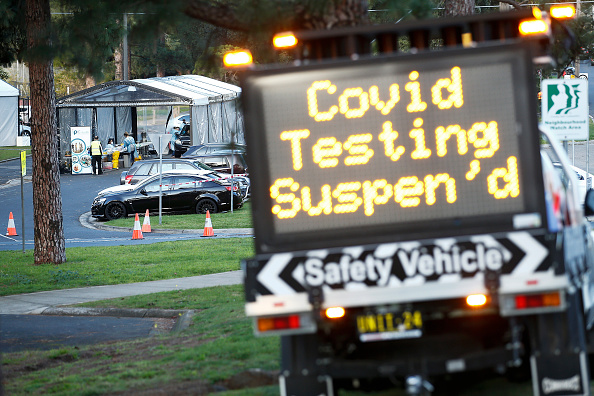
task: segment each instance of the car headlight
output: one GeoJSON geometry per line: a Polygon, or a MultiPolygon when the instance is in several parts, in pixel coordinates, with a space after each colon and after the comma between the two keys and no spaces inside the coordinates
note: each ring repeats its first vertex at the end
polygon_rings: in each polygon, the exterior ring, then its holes
{"type": "Polygon", "coordinates": [[[95,204],[102,204],[106,201],[106,197],[101,197],[103,198],[96,198],[94,201],[95,204]]]}

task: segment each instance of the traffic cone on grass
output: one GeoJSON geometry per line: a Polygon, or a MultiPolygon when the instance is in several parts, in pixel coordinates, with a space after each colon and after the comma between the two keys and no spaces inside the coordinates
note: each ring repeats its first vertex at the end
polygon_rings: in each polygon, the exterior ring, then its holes
{"type": "Polygon", "coordinates": [[[141,231],[144,233],[149,233],[151,232],[151,228],[149,216],[149,211],[147,208],[145,215],[141,231]]]}
{"type": "Polygon", "coordinates": [[[202,237],[211,237],[215,236],[214,233],[211,220],[209,211],[207,210],[205,223],[204,232],[202,237]]]}
{"type": "Polygon", "coordinates": [[[10,212],[9,217],[8,225],[7,230],[7,236],[17,236],[17,234],[14,221],[13,214],[14,213],[10,212]]]}
{"type": "Polygon", "coordinates": [[[136,213],[132,239],[134,240],[139,239],[143,239],[143,235],[141,229],[138,213],[136,213]]]}

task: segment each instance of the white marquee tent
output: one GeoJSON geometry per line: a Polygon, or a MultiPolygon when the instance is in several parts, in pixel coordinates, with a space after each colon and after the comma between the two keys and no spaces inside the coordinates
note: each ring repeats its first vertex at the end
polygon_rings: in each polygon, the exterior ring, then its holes
{"type": "Polygon", "coordinates": [[[184,75],[165,77],[107,82],[62,98],[57,102],[60,137],[60,151],[63,156],[70,148],[70,128],[74,126],[90,126],[93,131],[105,145],[108,139],[113,137],[116,144],[122,142],[124,132],[129,131],[138,143],[149,133],[169,133],[173,119],[183,113],[189,114],[191,129],[191,144],[195,145],[207,142],[229,142],[244,143],[243,128],[243,119],[238,103],[241,93],[241,88],[224,82],[197,75],[184,75]]]}
{"type": "Polygon", "coordinates": [[[18,126],[18,107],[19,91],[4,81],[0,80],[0,146],[17,146],[18,126]]]}

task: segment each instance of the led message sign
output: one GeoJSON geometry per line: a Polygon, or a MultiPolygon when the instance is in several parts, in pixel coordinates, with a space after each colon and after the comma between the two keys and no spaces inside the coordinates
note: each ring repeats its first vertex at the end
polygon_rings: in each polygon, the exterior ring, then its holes
{"type": "Polygon", "coordinates": [[[373,241],[375,236],[393,232],[435,232],[441,226],[445,235],[456,227],[496,226],[506,228],[518,228],[517,214],[533,213],[531,227],[540,226],[542,185],[538,160],[538,146],[533,107],[529,98],[530,60],[519,47],[487,52],[476,50],[457,51],[456,56],[437,55],[396,58],[380,62],[364,61],[326,67],[293,68],[289,71],[252,73],[243,80],[251,174],[254,187],[256,236],[261,238],[265,250],[292,243],[302,247],[316,247],[317,241],[347,238],[373,241]]]}

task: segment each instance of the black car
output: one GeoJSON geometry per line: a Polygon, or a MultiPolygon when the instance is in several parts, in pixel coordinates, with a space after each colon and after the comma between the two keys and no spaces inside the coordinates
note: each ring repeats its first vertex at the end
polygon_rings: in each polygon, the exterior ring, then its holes
{"type": "Polygon", "coordinates": [[[162,208],[164,212],[174,212],[189,211],[197,213],[206,213],[207,210],[213,213],[230,210],[231,206],[231,193],[233,189],[233,205],[235,210],[243,206],[243,202],[238,187],[227,180],[214,180],[202,175],[175,172],[162,174],[162,186],[160,180],[160,175],[155,175],[135,185],[121,185],[109,188],[100,192],[93,202],[91,210],[93,217],[103,217],[109,220],[120,218],[136,213],[155,212],[159,210],[159,192],[161,184],[162,198],[162,208]]]}
{"type": "MultiPolygon", "coordinates": [[[[193,173],[199,173],[214,178],[226,178],[230,175],[222,175],[207,165],[196,159],[172,158],[162,159],[162,168],[164,173],[172,170],[181,171],[187,171],[193,173]]],[[[159,159],[152,159],[136,161],[129,170],[122,172],[120,179],[120,184],[135,184],[151,176],[159,173],[159,159]]],[[[239,185],[242,194],[244,198],[250,195],[250,179],[246,176],[237,176],[232,179],[239,185]]]]}
{"type": "MultiPolygon", "coordinates": [[[[231,151],[231,143],[203,143],[205,144],[195,145],[185,149],[184,154],[181,155],[184,157],[191,157],[211,154],[220,152],[221,150],[226,152],[231,151]]],[[[233,151],[240,153],[246,153],[246,146],[242,144],[233,144],[233,151]]]]}

